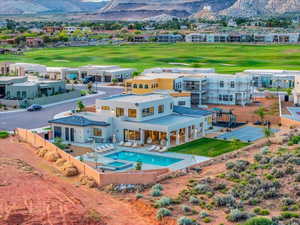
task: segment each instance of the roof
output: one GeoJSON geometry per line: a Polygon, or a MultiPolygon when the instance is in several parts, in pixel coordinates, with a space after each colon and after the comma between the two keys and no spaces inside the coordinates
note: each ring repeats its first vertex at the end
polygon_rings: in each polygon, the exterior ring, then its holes
{"type": "Polygon", "coordinates": [[[151,93],[149,94],[138,95],[134,94],[127,94],[119,95],[103,98],[103,100],[113,100],[117,102],[122,102],[135,103],[139,103],[148,102],[170,98],[169,96],[161,94],[155,93],[151,93]]]}
{"type": "Polygon", "coordinates": [[[54,119],[47,122],[51,123],[62,124],[66,125],[79,126],[83,127],[88,126],[108,126],[111,124],[101,121],[96,121],[90,120],[82,116],[78,116],[74,115],[72,116],[64,117],[56,119],[54,119]]]}
{"type": "Polygon", "coordinates": [[[174,106],[173,108],[173,112],[180,114],[202,116],[207,116],[212,114],[212,113],[206,110],[196,109],[180,106],[174,106]]]}

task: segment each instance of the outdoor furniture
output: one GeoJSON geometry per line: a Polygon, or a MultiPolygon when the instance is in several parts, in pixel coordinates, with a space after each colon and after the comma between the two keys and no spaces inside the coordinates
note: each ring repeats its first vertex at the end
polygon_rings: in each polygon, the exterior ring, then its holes
{"type": "Polygon", "coordinates": [[[149,151],[153,151],[156,147],[157,146],[153,145],[147,150],[149,151]]]}
{"type": "Polygon", "coordinates": [[[119,144],[119,146],[123,146],[124,144],[124,142],[122,140],[119,144]]]}
{"type": "Polygon", "coordinates": [[[138,147],[138,143],[136,142],[134,142],[132,146],[132,147],[136,147],[134,148],[138,147]]]}
{"type": "Polygon", "coordinates": [[[163,149],[157,150],[160,152],[165,152],[169,149],[166,147],[161,148],[163,149]]]}
{"type": "Polygon", "coordinates": [[[154,150],[155,151],[159,151],[160,150],[160,146],[156,146],[154,150]]]}

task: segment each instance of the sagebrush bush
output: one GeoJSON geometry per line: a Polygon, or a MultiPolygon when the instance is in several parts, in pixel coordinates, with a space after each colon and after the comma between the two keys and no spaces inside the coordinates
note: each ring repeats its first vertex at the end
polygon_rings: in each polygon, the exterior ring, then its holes
{"type": "Polygon", "coordinates": [[[139,193],[136,194],[136,199],[140,199],[144,197],[143,194],[139,193]]]}
{"type": "Polygon", "coordinates": [[[209,214],[205,211],[201,211],[199,214],[200,218],[204,218],[209,216],[209,214]]]}
{"type": "Polygon", "coordinates": [[[155,206],[159,208],[165,207],[171,204],[172,202],[171,198],[167,197],[163,197],[161,198],[155,202],[155,206]]]}
{"type": "Polygon", "coordinates": [[[237,205],[236,199],[232,196],[231,195],[227,195],[225,196],[218,196],[214,198],[214,202],[217,207],[221,207],[225,206],[230,207],[236,207],[237,205]]]}
{"type": "Polygon", "coordinates": [[[254,217],[249,219],[242,225],[275,225],[275,223],[271,220],[269,218],[263,217],[254,217]]]}
{"type": "Polygon", "coordinates": [[[153,185],[151,189],[154,190],[158,190],[162,191],[163,190],[163,186],[160,184],[155,184],[154,187],[153,185]]]}
{"type": "Polygon", "coordinates": [[[171,216],[171,211],[165,208],[160,208],[157,212],[157,216],[156,214],[157,219],[161,220],[163,218],[167,216],[171,216]]]}
{"type": "Polygon", "coordinates": [[[252,215],[246,212],[242,211],[241,211],[238,209],[232,209],[230,213],[227,218],[230,222],[238,222],[249,219],[249,218],[253,216],[252,215]]]}
{"type": "Polygon", "coordinates": [[[195,191],[200,194],[204,194],[208,192],[211,192],[212,191],[211,187],[207,184],[197,184],[194,188],[195,191]]]}
{"type": "Polygon", "coordinates": [[[153,197],[157,197],[161,196],[161,191],[156,189],[154,191],[153,189],[150,193],[151,196],[153,197]]]}
{"type": "Polygon", "coordinates": [[[199,202],[199,199],[193,196],[190,196],[189,201],[190,203],[195,204],[199,204],[200,200],[199,202]]]}
{"type": "Polygon", "coordinates": [[[177,221],[178,225],[194,225],[195,224],[194,220],[190,219],[192,218],[184,217],[180,217],[177,221]]]}

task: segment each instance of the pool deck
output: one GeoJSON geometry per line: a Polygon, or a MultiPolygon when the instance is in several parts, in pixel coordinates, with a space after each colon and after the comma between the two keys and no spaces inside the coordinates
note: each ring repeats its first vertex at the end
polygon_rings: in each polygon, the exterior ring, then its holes
{"type": "MultiPolygon", "coordinates": [[[[142,169],[145,170],[168,168],[172,171],[180,170],[198,163],[206,161],[210,159],[211,158],[206,157],[184,154],[169,152],[160,153],[147,150],[147,147],[135,148],[126,147],[120,146],[115,145],[115,150],[105,153],[101,154],[101,153],[94,152],[83,155],[84,158],[85,156],[86,155],[93,156],[93,154],[97,154],[97,162],[103,164],[107,164],[116,161],[123,162],[121,161],[128,163],[128,162],[133,164],[133,167],[128,168],[123,170],[116,170],[119,172],[129,170],[133,168],[134,168],[135,162],[128,161],[124,160],[120,160],[118,159],[116,160],[106,157],[105,156],[124,151],[139,153],[163,157],[167,157],[181,159],[181,161],[172,164],[168,166],[161,166],[150,164],[143,163],[142,165],[142,169]]],[[[93,157],[90,157],[91,160],[85,159],[85,161],[89,161],[93,162],[93,157]]],[[[79,159],[79,156],[75,158],[79,159]]]]}
{"type": "Polygon", "coordinates": [[[283,114],[282,117],[283,117],[297,121],[299,121],[300,123],[300,114],[297,113],[300,113],[300,107],[287,107],[287,109],[290,114],[291,115],[287,114],[283,114]]]}

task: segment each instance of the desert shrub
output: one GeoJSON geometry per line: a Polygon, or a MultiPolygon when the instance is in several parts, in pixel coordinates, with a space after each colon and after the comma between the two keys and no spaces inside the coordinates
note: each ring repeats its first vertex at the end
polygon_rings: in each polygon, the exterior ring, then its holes
{"type": "Polygon", "coordinates": [[[230,222],[238,222],[240,221],[250,219],[248,218],[252,217],[252,215],[246,212],[242,211],[238,209],[232,209],[230,213],[227,218],[230,222]]]}
{"type": "Polygon", "coordinates": [[[167,197],[163,197],[161,198],[155,202],[155,207],[160,208],[164,207],[169,206],[172,202],[171,198],[167,197]]]}
{"type": "Polygon", "coordinates": [[[249,198],[248,205],[254,206],[260,203],[261,201],[259,199],[255,198],[251,198],[250,200],[249,198]]]}
{"type": "Polygon", "coordinates": [[[6,131],[0,131],[0,139],[4,139],[8,137],[9,135],[10,134],[6,131]]]}
{"type": "Polygon", "coordinates": [[[156,214],[157,219],[161,220],[163,218],[167,216],[171,216],[171,211],[165,208],[160,208],[157,212],[157,216],[156,214]]]}
{"type": "Polygon", "coordinates": [[[65,176],[69,177],[71,176],[75,176],[79,174],[79,171],[78,170],[72,163],[66,162],[67,163],[63,163],[65,164],[60,168],[65,176]]]}
{"type": "Polygon", "coordinates": [[[37,152],[36,152],[39,157],[43,158],[46,154],[48,151],[47,149],[43,148],[42,149],[38,149],[37,152]]]}
{"type": "Polygon", "coordinates": [[[181,208],[183,212],[183,213],[188,214],[192,213],[193,211],[194,210],[190,207],[186,205],[182,205],[181,208]]]}
{"type": "Polygon", "coordinates": [[[261,162],[260,161],[263,157],[263,155],[261,154],[256,154],[255,153],[254,158],[257,162],[261,162]]]}
{"type": "Polygon", "coordinates": [[[290,142],[293,144],[298,144],[300,141],[300,136],[292,136],[289,141],[290,142]]]}
{"type": "Polygon", "coordinates": [[[287,174],[292,174],[296,173],[296,172],[293,166],[290,165],[286,167],[285,172],[287,174]]]}
{"type": "Polygon", "coordinates": [[[268,210],[259,208],[260,207],[258,207],[254,209],[254,213],[258,215],[269,215],[270,213],[268,210]]]}
{"type": "Polygon", "coordinates": [[[204,194],[208,192],[211,192],[212,190],[208,184],[197,184],[194,188],[195,191],[199,194],[204,194]]]}
{"type": "Polygon", "coordinates": [[[286,211],[284,213],[283,211],[280,215],[281,218],[284,219],[299,218],[299,214],[297,213],[286,211]]]}
{"type": "Polygon", "coordinates": [[[214,190],[219,191],[217,190],[222,190],[226,189],[226,184],[222,183],[217,184],[214,188],[214,190]]]}
{"type": "Polygon", "coordinates": [[[275,223],[271,220],[269,218],[261,217],[254,217],[249,219],[242,225],[275,225],[275,223]]]}
{"type": "Polygon", "coordinates": [[[139,193],[136,194],[136,199],[140,199],[144,197],[143,194],[139,193]]]}
{"type": "Polygon", "coordinates": [[[271,174],[276,178],[280,178],[284,177],[284,174],[286,174],[282,171],[274,168],[273,170],[272,168],[271,174]]]}
{"type": "Polygon", "coordinates": [[[210,215],[205,211],[201,211],[199,214],[200,217],[203,218],[207,217],[210,215]]]}
{"type": "Polygon", "coordinates": [[[157,190],[162,191],[163,190],[163,186],[160,184],[155,184],[154,187],[153,185],[151,189],[153,190],[157,190]]]}
{"type": "Polygon", "coordinates": [[[177,220],[177,224],[180,225],[194,225],[195,224],[194,220],[190,219],[192,218],[185,217],[181,217],[177,220]]]}
{"type": "Polygon", "coordinates": [[[199,204],[200,200],[199,202],[199,199],[193,196],[190,196],[189,201],[190,203],[195,204],[199,204]]]}
{"type": "Polygon", "coordinates": [[[233,169],[235,165],[233,162],[227,162],[226,165],[226,169],[233,169]]]}
{"type": "Polygon", "coordinates": [[[212,220],[208,217],[205,217],[203,220],[203,222],[208,223],[212,222],[210,221],[212,220]]]}
{"type": "Polygon", "coordinates": [[[296,182],[300,182],[300,173],[299,173],[295,175],[295,180],[296,182]]]}
{"type": "Polygon", "coordinates": [[[90,188],[92,188],[97,187],[97,183],[95,179],[91,177],[85,176],[81,176],[80,179],[80,184],[85,185],[86,185],[90,188]]]}
{"type": "Polygon", "coordinates": [[[155,189],[151,191],[150,194],[152,197],[157,197],[161,196],[161,191],[157,189],[155,189]]]}
{"type": "Polygon", "coordinates": [[[238,160],[233,164],[235,164],[233,168],[234,171],[237,172],[241,172],[246,170],[250,164],[248,161],[244,160],[238,160]]]}
{"type": "Polygon", "coordinates": [[[214,202],[217,207],[225,207],[223,206],[232,207],[236,207],[237,205],[236,199],[234,197],[230,195],[225,195],[227,196],[218,196],[214,198],[214,202]]]}
{"type": "Polygon", "coordinates": [[[229,180],[236,180],[240,179],[240,174],[236,172],[232,171],[228,173],[227,176],[229,180]]]}
{"type": "Polygon", "coordinates": [[[48,161],[52,162],[56,162],[60,157],[60,156],[57,152],[49,151],[44,155],[44,158],[48,161]]]}
{"type": "Polygon", "coordinates": [[[283,199],[282,200],[282,205],[285,206],[289,206],[295,204],[295,201],[293,199],[289,198],[285,198],[283,199]]]}

